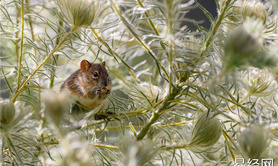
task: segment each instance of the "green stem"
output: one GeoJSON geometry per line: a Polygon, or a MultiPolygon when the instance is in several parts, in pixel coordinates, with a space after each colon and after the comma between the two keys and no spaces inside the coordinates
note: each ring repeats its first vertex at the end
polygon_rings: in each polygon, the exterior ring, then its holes
{"type": "Polygon", "coordinates": [[[186,149],[190,148],[190,145],[185,144],[183,145],[178,145],[172,146],[160,147],[164,150],[172,150],[179,149],[183,149],[188,148],[186,149]]]}
{"type": "Polygon", "coordinates": [[[234,141],[233,139],[232,141],[232,139],[225,130],[222,130],[223,135],[225,138],[225,139],[230,141],[234,147],[240,154],[243,158],[245,156],[238,146],[234,141]]]}
{"type": "MultiPolygon", "coordinates": [[[[16,60],[17,64],[19,60],[19,49],[18,40],[17,40],[19,37],[19,32],[21,31],[16,31],[15,34],[15,40],[16,38],[15,44],[15,48],[16,60]]],[[[17,8],[16,12],[17,10],[16,19],[17,17],[16,21],[16,25],[18,29],[21,29],[17,26],[19,26],[20,15],[21,11],[20,13],[19,10],[18,4],[14,4],[16,5],[16,10],[17,8]]]]}
{"type": "Polygon", "coordinates": [[[139,37],[129,25],[127,21],[124,19],[119,10],[115,2],[114,1],[114,0],[112,2],[113,7],[117,14],[120,18],[121,20],[128,29],[136,39],[148,52],[151,51],[148,46],[143,42],[145,41],[142,41],[139,37]]]}
{"type": "MultiPolygon", "coordinates": [[[[149,14],[146,12],[144,12],[145,15],[148,20],[149,23],[156,35],[159,36],[159,33],[154,24],[150,18],[149,14]]],[[[165,44],[161,41],[160,40],[160,44],[164,51],[165,50],[166,50],[165,44]]],[[[144,5],[142,4],[141,0],[137,0],[137,2],[143,9],[144,7],[144,5]]],[[[167,52],[166,54],[168,54],[167,52]]]]}
{"type": "Polygon", "coordinates": [[[233,160],[234,162],[235,160],[235,156],[230,145],[230,143],[229,138],[228,138],[226,133],[223,132],[222,135],[223,135],[226,142],[226,145],[230,153],[233,160]]]}
{"type": "Polygon", "coordinates": [[[21,73],[21,67],[23,52],[23,47],[24,31],[24,0],[22,0],[21,5],[21,35],[20,48],[20,52],[18,64],[18,73],[17,77],[18,75],[17,82],[17,89],[19,89],[20,85],[21,80],[20,82],[21,77],[20,79],[21,73]]]}
{"type": "Polygon", "coordinates": [[[153,114],[150,120],[143,128],[137,136],[137,140],[142,140],[145,136],[149,130],[152,125],[153,124],[157,121],[160,115],[159,113],[153,113],[153,114]]]}
{"type": "MultiPolygon", "coordinates": [[[[53,66],[55,66],[55,61],[58,62],[59,55],[55,56],[57,57],[56,61],[55,59],[53,59],[52,66],[52,70],[51,75],[49,88],[52,88],[54,84],[55,74],[55,69],[57,69],[53,66]]],[[[60,19],[59,22],[59,26],[58,24],[57,34],[60,34],[62,30],[62,25],[63,23],[60,19]]],[[[58,35],[55,45],[58,45],[60,41],[61,37],[59,36],[58,35]]]]}
{"type": "Polygon", "coordinates": [[[59,49],[66,40],[70,37],[72,33],[76,31],[79,28],[77,27],[73,27],[69,33],[68,31],[68,33],[61,41],[56,47],[56,48],[51,51],[40,65],[38,66],[37,67],[32,73],[25,81],[18,90],[12,99],[12,102],[16,102],[15,101],[18,96],[22,91],[26,85],[30,80],[36,73],[47,61],[55,52],[59,50],[59,49]]]}
{"type": "Polygon", "coordinates": [[[100,144],[94,143],[89,144],[92,145],[95,147],[103,148],[112,149],[119,150],[119,147],[111,145],[100,144]]]}
{"type": "MultiPolygon", "coordinates": [[[[29,22],[28,20],[29,24],[30,30],[32,41],[35,41],[35,38],[33,26],[30,14],[28,17],[29,18],[29,22]]],[[[40,108],[41,104],[41,90],[38,90],[37,99],[38,97],[38,105],[40,108]]],[[[34,47],[33,49],[35,58],[37,63],[38,61],[39,63],[39,57],[38,57],[36,48],[34,47]]],[[[30,7],[29,5],[25,6],[27,7],[27,13],[31,13],[30,11],[30,7]]],[[[41,80],[39,76],[38,79],[38,84],[40,85],[41,80]]],[[[26,0],[26,4],[29,4],[30,3],[29,0],[26,0]]],[[[37,111],[37,117],[39,117],[39,113],[37,111]]]]}
{"type": "Polygon", "coordinates": [[[170,37],[168,43],[169,41],[169,52],[168,56],[169,66],[169,93],[171,93],[172,89],[173,74],[172,69],[173,71],[173,36],[174,38],[173,34],[173,30],[174,20],[172,11],[173,9],[173,4],[171,3],[167,3],[168,16],[168,20],[167,25],[168,29],[169,33],[168,31],[170,37]]]}
{"type": "Polygon", "coordinates": [[[148,132],[150,128],[158,119],[163,112],[168,109],[169,106],[175,98],[179,93],[181,89],[180,87],[177,87],[173,88],[173,89],[172,93],[169,94],[164,101],[161,108],[160,108],[155,112],[153,114],[149,122],[145,125],[137,136],[137,140],[142,140],[148,132]]]}
{"type": "Polygon", "coordinates": [[[203,49],[201,50],[203,50],[201,54],[201,57],[205,54],[211,43],[214,38],[215,35],[218,30],[218,29],[222,22],[226,13],[231,2],[231,0],[227,0],[225,3],[224,8],[223,7],[216,22],[212,28],[211,33],[210,32],[209,36],[206,41],[203,49]]]}
{"type": "MultiPolygon", "coordinates": [[[[171,37],[170,37],[169,44],[169,59],[168,57],[169,63],[169,93],[171,93],[172,89],[173,74],[172,69],[173,71],[173,44],[172,37],[171,37]]],[[[172,27],[171,24],[169,28],[170,34],[170,36],[173,36],[172,35],[172,27]]]]}

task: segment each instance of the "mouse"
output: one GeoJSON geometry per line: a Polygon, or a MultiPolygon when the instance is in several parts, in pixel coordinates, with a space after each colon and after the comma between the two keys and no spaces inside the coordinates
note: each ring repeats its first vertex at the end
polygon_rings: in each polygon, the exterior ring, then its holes
{"type": "Polygon", "coordinates": [[[77,105],[80,105],[90,110],[100,105],[100,104],[104,104],[104,106],[107,102],[108,97],[111,93],[112,86],[112,82],[107,71],[105,61],[104,61],[100,63],[91,63],[88,61],[84,59],[85,60],[82,60],[80,64],[80,68],[69,76],[62,85],[60,89],[60,92],[65,92],[71,95],[72,98],[76,101],[77,105]]]}

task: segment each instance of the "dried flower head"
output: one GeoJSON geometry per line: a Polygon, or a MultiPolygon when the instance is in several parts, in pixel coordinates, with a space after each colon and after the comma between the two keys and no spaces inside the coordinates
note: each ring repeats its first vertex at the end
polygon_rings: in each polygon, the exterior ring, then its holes
{"type": "Polygon", "coordinates": [[[54,91],[48,90],[49,91],[45,91],[42,95],[42,98],[45,103],[45,113],[46,117],[47,117],[52,120],[52,121],[55,125],[59,125],[59,124],[63,118],[63,117],[65,113],[70,111],[70,100],[65,93],[55,93],[54,91]]]}
{"type": "Polygon", "coordinates": [[[263,48],[264,44],[264,38],[262,30],[264,29],[264,25],[259,22],[250,18],[241,27],[237,28],[230,32],[225,40],[224,47],[224,54],[223,59],[225,68],[229,70],[235,68],[235,67],[244,68],[249,65],[257,68],[272,67],[276,66],[277,62],[277,58],[269,52],[267,48],[263,48]],[[248,21],[251,24],[247,24],[248,21]]]}
{"type": "Polygon", "coordinates": [[[266,22],[267,18],[267,12],[263,4],[264,3],[252,1],[244,1],[244,3],[242,9],[242,16],[244,20],[249,17],[251,17],[259,20],[263,22],[264,23],[266,22]]]}
{"type": "Polygon", "coordinates": [[[271,74],[266,70],[262,70],[257,68],[251,67],[248,70],[244,71],[240,77],[243,78],[244,86],[247,92],[248,96],[252,96],[250,95],[261,97],[267,96],[273,93],[277,86],[277,84],[275,80],[273,75],[271,74]]]}
{"type": "Polygon", "coordinates": [[[134,139],[130,138],[123,138],[119,145],[120,149],[124,156],[121,165],[130,166],[142,166],[149,162],[156,153],[157,151],[154,147],[154,145],[150,140],[142,142],[144,141],[139,142],[134,139]]]}
{"type": "Polygon", "coordinates": [[[92,153],[94,149],[93,146],[90,145],[89,141],[86,141],[80,140],[79,136],[72,134],[67,135],[67,136],[60,140],[59,149],[57,152],[57,147],[55,148],[51,148],[50,151],[51,155],[54,159],[46,161],[46,165],[50,165],[71,166],[87,166],[100,165],[93,160],[92,153]]]}
{"type": "Polygon", "coordinates": [[[224,46],[224,60],[225,64],[228,69],[235,67],[242,67],[242,66],[247,64],[249,60],[258,56],[260,56],[259,55],[261,51],[261,47],[255,38],[244,29],[244,28],[241,27],[236,29],[229,33],[225,41],[224,46]]]}
{"type": "Polygon", "coordinates": [[[268,140],[269,132],[264,128],[260,126],[253,126],[244,130],[239,134],[238,139],[239,145],[241,149],[245,154],[248,157],[254,159],[260,159],[262,154],[266,148],[269,142],[268,140]]]}
{"type": "Polygon", "coordinates": [[[136,90],[129,91],[132,97],[136,98],[139,101],[146,100],[146,98],[152,103],[158,103],[163,100],[165,93],[165,91],[157,86],[149,84],[150,83],[140,83],[142,84],[138,84],[134,85],[135,89],[136,90]]]}
{"type": "Polygon", "coordinates": [[[1,126],[4,125],[6,125],[12,122],[15,115],[15,108],[14,103],[9,100],[2,100],[4,101],[0,101],[0,122],[1,126]]]}
{"type": "Polygon", "coordinates": [[[208,113],[204,113],[200,115],[195,125],[191,136],[191,140],[189,145],[194,152],[201,152],[211,148],[218,140],[220,137],[222,133],[222,128],[220,123],[218,119],[207,114],[208,113]]]}
{"type": "Polygon", "coordinates": [[[68,21],[76,27],[83,26],[89,26],[96,18],[99,15],[100,7],[99,1],[95,0],[57,0],[57,3],[66,17],[68,21]]]}

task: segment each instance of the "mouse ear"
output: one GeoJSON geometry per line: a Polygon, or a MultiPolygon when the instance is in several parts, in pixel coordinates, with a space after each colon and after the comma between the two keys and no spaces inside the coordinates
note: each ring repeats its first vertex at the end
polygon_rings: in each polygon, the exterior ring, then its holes
{"type": "Polygon", "coordinates": [[[104,61],[101,63],[104,67],[106,65],[105,61],[104,61]]]}
{"type": "Polygon", "coordinates": [[[83,72],[86,72],[89,68],[91,64],[91,63],[86,60],[82,60],[80,64],[80,67],[83,72]]]}

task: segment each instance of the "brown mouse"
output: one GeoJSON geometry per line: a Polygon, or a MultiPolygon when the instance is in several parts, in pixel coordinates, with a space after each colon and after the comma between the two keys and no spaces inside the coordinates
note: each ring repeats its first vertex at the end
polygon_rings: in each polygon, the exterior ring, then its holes
{"type": "Polygon", "coordinates": [[[105,104],[106,100],[111,92],[112,84],[111,80],[105,67],[105,62],[99,63],[91,63],[86,60],[82,60],[80,64],[80,69],[76,71],[62,84],[61,88],[61,92],[67,92],[79,103],[83,106],[87,107],[87,108],[91,109],[101,104],[105,104]]]}

